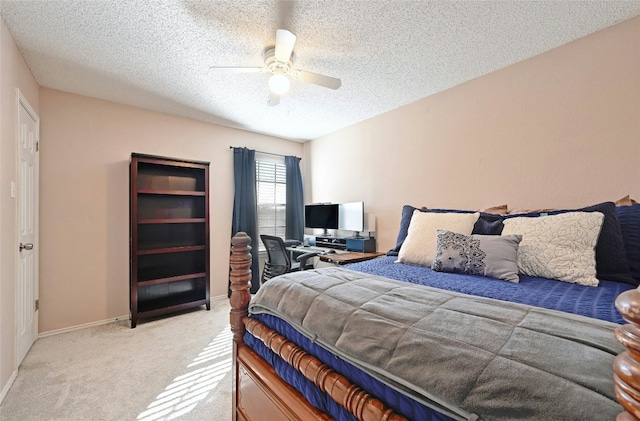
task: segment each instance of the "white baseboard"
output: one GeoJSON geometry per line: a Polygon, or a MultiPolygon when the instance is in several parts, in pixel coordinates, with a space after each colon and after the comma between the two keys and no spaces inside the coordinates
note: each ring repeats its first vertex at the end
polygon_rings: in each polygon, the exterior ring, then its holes
{"type": "Polygon", "coordinates": [[[210,297],[210,300],[211,302],[216,301],[225,301],[229,299],[230,298],[226,295],[220,295],[218,296],[210,297]]]}
{"type": "Polygon", "coordinates": [[[38,338],[41,338],[82,329],[106,324],[111,323],[122,320],[129,320],[129,315],[125,315],[117,317],[89,323],[58,329],[53,330],[39,333],[38,338]]]}
{"type": "MultiPolygon", "coordinates": [[[[129,315],[125,315],[117,317],[83,324],[49,331],[38,333],[38,339],[50,336],[73,331],[90,327],[98,326],[123,320],[129,320],[129,315]]],[[[228,296],[224,295],[212,297],[210,299],[211,302],[222,302],[228,300],[228,296]]]]}
{"type": "Polygon", "coordinates": [[[0,395],[0,404],[1,404],[8,393],[15,380],[17,376],[18,371],[14,370],[6,385],[4,387],[0,395]]]}
{"type": "MultiPolygon", "coordinates": [[[[50,336],[73,331],[90,327],[98,326],[123,320],[129,320],[129,315],[126,315],[117,317],[94,322],[87,323],[69,327],[38,333],[38,339],[50,336]]],[[[228,297],[225,295],[219,295],[221,296],[210,297],[210,302],[222,302],[228,300],[228,297]]]]}

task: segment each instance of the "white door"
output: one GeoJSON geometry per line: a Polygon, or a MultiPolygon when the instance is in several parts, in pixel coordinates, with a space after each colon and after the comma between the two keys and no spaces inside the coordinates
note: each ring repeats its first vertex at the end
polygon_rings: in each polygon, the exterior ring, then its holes
{"type": "Polygon", "coordinates": [[[38,155],[39,143],[39,118],[18,91],[18,179],[17,183],[18,211],[18,251],[19,255],[16,308],[17,332],[17,366],[21,363],[37,337],[38,329],[38,321],[36,303],[38,296],[38,225],[39,163],[38,155]]]}

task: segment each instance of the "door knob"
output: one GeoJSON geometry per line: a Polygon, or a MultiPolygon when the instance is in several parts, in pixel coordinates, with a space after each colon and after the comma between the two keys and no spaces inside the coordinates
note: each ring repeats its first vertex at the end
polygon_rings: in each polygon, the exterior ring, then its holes
{"type": "Polygon", "coordinates": [[[19,247],[19,251],[26,250],[31,250],[33,249],[33,245],[32,243],[28,243],[24,244],[20,243],[19,247]]]}

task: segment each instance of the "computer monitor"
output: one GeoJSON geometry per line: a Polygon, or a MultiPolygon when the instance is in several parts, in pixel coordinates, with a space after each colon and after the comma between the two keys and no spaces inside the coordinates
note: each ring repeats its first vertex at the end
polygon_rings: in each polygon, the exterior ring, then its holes
{"type": "Polygon", "coordinates": [[[338,229],[341,230],[355,232],[354,237],[359,237],[360,232],[364,231],[364,202],[352,202],[350,203],[343,203],[339,205],[338,229]]]}
{"type": "Polygon", "coordinates": [[[328,229],[338,229],[339,211],[339,204],[311,204],[309,205],[305,205],[305,228],[319,228],[324,230],[324,234],[328,236],[328,229]]]}

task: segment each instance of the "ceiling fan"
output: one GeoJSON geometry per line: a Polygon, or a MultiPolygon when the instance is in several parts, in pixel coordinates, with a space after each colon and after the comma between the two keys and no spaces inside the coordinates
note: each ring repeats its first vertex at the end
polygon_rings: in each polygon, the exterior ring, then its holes
{"type": "Polygon", "coordinates": [[[264,58],[264,66],[260,67],[210,67],[213,72],[235,72],[240,73],[263,72],[270,72],[272,75],[269,80],[269,92],[268,105],[273,106],[278,105],[280,100],[280,96],[288,91],[290,84],[289,76],[302,81],[331,89],[338,89],[341,85],[341,79],[294,68],[292,55],[295,42],[298,37],[286,29],[277,29],[276,34],[276,42],[275,47],[271,47],[266,49],[263,54],[264,58]]]}

